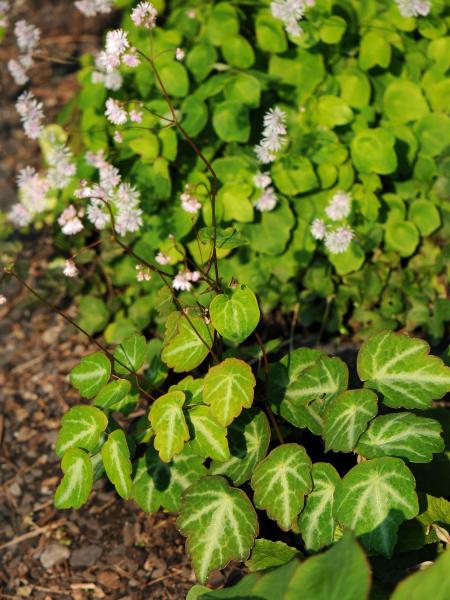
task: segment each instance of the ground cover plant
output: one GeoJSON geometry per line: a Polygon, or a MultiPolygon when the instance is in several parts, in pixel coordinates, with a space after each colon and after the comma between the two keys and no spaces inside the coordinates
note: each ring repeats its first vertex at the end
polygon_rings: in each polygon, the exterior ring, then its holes
{"type": "MultiPolygon", "coordinates": [[[[291,598],[400,598],[448,593],[448,494],[449,424],[445,396],[450,389],[450,370],[423,339],[392,331],[399,325],[442,338],[447,317],[445,232],[448,225],[448,165],[449,119],[445,102],[448,40],[446,5],[423,2],[341,2],[307,2],[170,4],[163,29],[156,26],[160,4],[124,2],[123,28],[108,31],[104,50],[94,62],[86,56],[80,73],[83,89],[62,114],[59,124],[44,127],[41,105],[26,91],[16,105],[30,137],[39,139],[48,170],[20,173],[20,200],[7,218],[26,228],[45,220],[56,227],[56,244],[68,253],[64,264],[57,258],[53,272],[64,270],[71,294],[81,294],[78,320],[59,312],[86,335],[103,332],[103,338],[90,338],[99,348],[74,367],[69,378],[84,400],[64,415],[56,444],[63,474],[54,499],[57,509],[79,508],[86,502],[95,481],[107,478],[122,499],[133,499],[145,512],[174,511],[198,580],[188,597],[291,598]],[[353,366],[321,349],[270,336],[268,324],[273,309],[292,310],[305,326],[318,322],[320,333],[353,330],[365,339],[353,366]],[[250,573],[235,588],[213,591],[204,586],[211,571],[225,567],[231,560],[244,562],[250,573]],[[76,119],[69,138],[63,127],[76,119]],[[398,584],[411,569],[420,571],[398,584]]],[[[29,285],[15,264],[7,264],[3,273],[29,285]]],[[[78,1],[82,11],[105,5],[78,1]]],[[[29,288],[39,299],[55,306],[38,292],[29,288]]],[[[38,42],[28,31],[28,46],[38,42]]]]}

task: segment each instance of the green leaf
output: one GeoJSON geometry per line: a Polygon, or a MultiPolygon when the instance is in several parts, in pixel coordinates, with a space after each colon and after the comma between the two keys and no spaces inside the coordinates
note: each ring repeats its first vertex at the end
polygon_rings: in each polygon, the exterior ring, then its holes
{"type": "Polygon", "coordinates": [[[423,95],[420,87],[415,83],[411,81],[398,79],[389,84],[385,91],[383,99],[383,104],[384,112],[391,121],[396,122],[405,123],[417,120],[427,115],[429,111],[428,105],[423,95]]]}
{"type": "Polygon", "coordinates": [[[87,295],[82,297],[78,306],[79,315],[78,324],[91,335],[104,329],[108,323],[110,316],[110,312],[103,300],[94,296],[87,295]]]}
{"type": "Polygon", "coordinates": [[[175,385],[170,386],[169,391],[179,390],[184,392],[186,397],[185,405],[195,405],[203,403],[203,394],[204,380],[200,378],[195,380],[191,375],[185,377],[175,385]]]}
{"type": "MultiPolygon", "coordinates": [[[[233,249],[248,244],[248,240],[243,237],[240,232],[236,231],[232,226],[225,229],[217,228],[216,233],[216,244],[218,249],[233,249]]],[[[198,235],[200,242],[205,243],[210,243],[214,238],[214,227],[205,227],[199,230],[198,235]]]]}
{"type": "Polygon", "coordinates": [[[190,445],[193,451],[205,458],[209,457],[215,460],[222,461],[227,460],[230,456],[227,439],[227,429],[223,425],[219,424],[214,417],[212,408],[208,406],[196,406],[189,411],[189,423],[192,429],[191,441],[190,445]]]}
{"type": "Polygon", "coordinates": [[[185,442],[189,440],[189,432],[183,412],[183,406],[185,399],[185,394],[181,391],[173,391],[163,395],[156,400],[151,407],[149,416],[150,422],[155,434],[154,446],[163,462],[169,462],[174,456],[182,451],[185,442]]]}
{"type": "Polygon", "coordinates": [[[435,523],[441,523],[445,525],[450,525],[450,502],[442,497],[439,498],[426,494],[426,510],[420,514],[418,518],[420,522],[426,526],[429,526],[435,523]]]}
{"type": "Polygon", "coordinates": [[[161,508],[173,512],[179,511],[181,498],[184,491],[200,478],[206,475],[207,471],[203,464],[203,459],[197,455],[186,445],[181,453],[176,456],[168,463],[162,462],[156,450],[150,446],[145,455],[137,461],[136,470],[133,480],[132,497],[143,510],[150,513],[157,512],[161,508]]]}
{"type": "Polygon", "coordinates": [[[417,515],[419,510],[418,502],[415,490],[415,481],[413,476],[401,459],[388,457],[386,458],[376,458],[359,464],[351,469],[337,486],[335,496],[335,515],[340,524],[351,529],[360,537],[363,544],[368,550],[380,553],[390,558],[397,540],[397,531],[400,523],[417,515]]]}
{"type": "Polygon", "coordinates": [[[420,241],[419,233],[414,223],[408,221],[398,220],[393,221],[389,221],[386,226],[385,237],[386,242],[389,247],[395,250],[403,257],[409,257],[414,253],[420,241]]]}
{"type": "Polygon", "coordinates": [[[189,52],[186,58],[186,65],[193,74],[197,81],[203,81],[208,75],[217,61],[217,50],[212,46],[205,43],[198,43],[189,52]]]}
{"type": "Polygon", "coordinates": [[[359,61],[359,65],[362,70],[368,70],[377,65],[383,68],[387,68],[389,66],[391,59],[391,47],[383,32],[374,31],[370,31],[363,35],[360,44],[359,61]]]}
{"type": "Polygon", "coordinates": [[[78,447],[90,451],[94,449],[98,443],[102,432],[106,429],[108,419],[102,411],[92,406],[79,405],[73,407],[63,415],[55,449],[57,455],[61,457],[71,448],[78,447]]]}
{"type": "Polygon", "coordinates": [[[378,413],[377,397],[375,393],[366,389],[345,391],[328,404],[325,410],[325,420],[323,432],[323,436],[325,441],[325,451],[333,450],[343,452],[351,452],[355,447],[361,434],[366,430],[367,424],[378,413]]]}
{"type": "Polygon", "coordinates": [[[272,541],[261,538],[255,541],[255,545],[252,551],[251,557],[245,563],[246,567],[252,572],[275,567],[285,564],[299,554],[296,548],[294,548],[280,541],[272,541]]]}
{"type": "Polygon", "coordinates": [[[394,172],[397,167],[397,157],[394,149],[395,139],[391,133],[381,128],[367,129],[358,132],[353,139],[351,143],[351,150],[352,158],[356,167],[360,173],[365,174],[375,173],[382,174],[388,174],[394,172]]]}
{"type": "Polygon", "coordinates": [[[132,467],[130,459],[130,454],[125,434],[122,429],[118,429],[109,434],[108,439],[102,447],[101,454],[105,470],[108,478],[113,484],[117,492],[122,498],[126,499],[130,497],[131,493],[132,482],[131,477],[132,467]]]}
{"type": "Polygon", "coordinates": [[[177,97],[184,97],[188,95],[189,91],[189,77],[186,68],[178,62],[173,61],[158,67],[161,79],[169,95],[177,97]]]}
{"type": "Polygon", "coordinates": [[[86,502],[93,484],[93,468],[89,457],[84,451],[77,448],[70,448],[64,455],[61,463],[61,467],[64,473],[64,477],[58,486],[55,493],[54,504],[57,509],[71,508],[78,509],[86,502]]]}
{"type": "Polygon", "coordinates": [[[441,226],[441,219],[439,211],[432,202],[425,200],[416,200],[410,205],[409,212],[409,218],[418,228],[422,236],[428,236],[441,226]]]}
{"type": "Polygon", "coordinates": [[[418,571],[401,582],[396,588],[391,596],[391,600],[421,600],[429,598],[433,598],[433,600],[447,600],[450,595],[450,579],[449,575],[450,569],[450,552],[444,550],[433,565],[418,571]]]}
{"type": "Polygon", "coordinates": [[[161,356],[164,363],[178,373],[186,371],[190,371],[200,365],[209,353],[213,343],[213,326],[207,325],[201,317],[189,315],[185,317],[179,313],[171,313],[176,316],[173,320],[173,333],[168,340],[166,336],[161,356]]]}
{"type": "Polygon", "coordinates": [[[81,362],[70,371],[70,382],[80,393],[84,398],[93,398],[108,381],[111,373],[111,365],[109,359],[101,352],[96,352],[82,358],[81,362]]]}
{"type": "Polygon", "coordinates": [[[287,48],[287,42],[282,22],[280,20],[273,17],[268,10],[264,11],[260,11],[256,17],[255,26],[257,43],[260,49],[265,52],[278,53],[284,52],[287,48]]]}
{"type": "Polygon", "coordinates": [[[201,100],[195,96],[190,96],[186,98],[181,107],[182,117],[182,123],[183,127],[190,137],[196,137],[205,127],[208,121],[208,109],[206,104],[201,100]]]}
{"type": "Polygon", "coordinates": [[[450,368],[444,365],[440,359],[429,355],[429,346],[424,340],[411,338],[406,335],[385,331],[376,335],[363,344],[358,354],[357,367],[359,377],[365,382],[365,386],[376,390],[384,395],[384,403],[393,408],[423,408],[431,406],[432,401],[442,398],[450,389],[450,368]]]}
{"type": "Polygon", "coordinates": [[[222,53],[227,63],[232,66],[243,69],[247,69],[251,67],[255,60],[253,49],[249,42],[243,37],[239,35],[227,37],[221,48],[222,53]]]}
{"type": "Polygon", "coordinates": [[[220,139],[227,142],[235,142],[246,143],[250,135],[250,125],[248,108],[245,104],[235,101],[223,101],[215,106],[212,120],[213,128],[220,139]]]}
{"type": "Polygon", "coordinates": [[[243,408],[248,408],[252,405],[254,394],[254,388],[256,384],[255,378],[249,365],[240,359],[229,358],[210,369],[204,379],[203,399],[205,403],[211,406],[212,416],[222,425],[226,427],[240,414],[243,408]]]}
{"type": "Polygon", "coordinates": [[[369,429],[362,435],[356,448],[356,452],[368,458],[383,456],[397,456],[415,463],[431,462],[434,453],[438,453],[444,451],[444,441],[441,437],[442,428],[439,422],[435,420],[416,416],[411,413],[406,412],[379,416],[371,422],[369,429]]]}
{"type": "Polygon", "coordinates": [[[335,44],[339,42],[344,34],[346,29],[346,23],[344,19],[336,15],[332,15],[324,20],[320,30],[320,36],[322,41],[327,44],[335,44]]]}
{"type": "Polygon", "coordinates": [[[145,337],[141,335],[133,335],[122,342],[114,351],[114,357],[116,360],[114,364],[114,369],[117,373],[130,375],[130,372],[137,372],[143,364],[146,357],[147,349],[147,345],[145,337]]]}
{"type": "Polygon", "coordinates": [[[224,88],[224,95],[226,100],[242,102],[244,104],[252,108],[256,108],[260,106],[261,90],[261,85],[259,79],[247,73],[238,73],[228,80],[224,88]]]}
{"type": "Polygon", "coordinates": [[[263,411],[253,408],[242,412],[240,416],[231,423],[228,428],[228,442],[231,457],[224,462],[212,460],[209,472],[213,475],[223,475],[231,479],[234,485],[239,486],[250,478],[256,466],[266,455],[268,448],[271,434],[268,420],[263,411]]]}
{"type": "Polygon", "coordinates": [[[211,44],[216,45],[221,45],[225,43],[228,38],[236,36],[239,31],[239,20],[234,7],[227,2],[220,2],[214,6],[214,7],[207,22],[206,29],[207,36],[211,44]]]}
{"type": "Polygon", "coordinates": [[[311,474],[311,462],[304,448],[298,444],[290,443],[281,445],[271,451],[269,455],[258,464],[251,479],[251,485],[254,491],[253,502],[258,509],[266,510],[269,517],[277,522],[280,528],[286,531],[293,528],[304,503],[304,497],[311,491],[312,485],[311,474]]]}
{"type": "Polygon", "coordinates": [[[215,476],[208,476],[191,486],[184,494],[180,514],[177,521],[178,527],[183,535],[187,536],[187,550],[193,561],[194,570],[200,582],[204,583],[212,570],[225,567],[230,560],[246,560],[254,544],[254,540],[258,533],[258,522],[256,513],[250,501],[243,491],[231,487],[224,478],[215,476]]]}
{"type": "Polygon", "coordinates": [[[94,401],[95,405],[107,410],[121,410],[124,398],[130,393],[131,388],[131,384],[128,380],[122,379],[118,379],[110,382],[98,393],[94,401]]]}
{"type": "Polygon", "coordinates": [[[257,300],[252,290],[244,285],[240,285],[234,289],[228,290],[227,293],[217,295],[212,301],[209,309],[212,322],[215,328],[226,341],[235,344],[240,344],[254,331],[258,324],[260,317],[260,312],[257,300]]]}
{"type": "Polygon", "coordinates": [[[353,112],[343,99],[336,96],[328,95],[324,95],[319,98],[317,109],[317,122],[322,125],[328,128],[333,128],[336,126],[345,125],[353,120],[353,112]]]}
{"type": "Polygon", "coordinates": [[[330,544],[334,541],[334,536],[336,524],[333,512],[334,502],[334,495],[336,487],[340,480],[339,474],[331,464],[318,462],[313,464],[311,473],[313,484],[313,488],[307,497],[305,507],[300,515],[299,524],[299,529],[305,544],[306,549],[310,551],[317,551],[330,544]]]}
{"type": "Polygon", "coordinates": [[[336,77],[339,83],[341,90],[341,96],[346,103],[353,108],[362,108],[368,105],[370,100],[371,88],[370,83],[366,75],[356,68],[352,69],[348,68],[336,77]]]}

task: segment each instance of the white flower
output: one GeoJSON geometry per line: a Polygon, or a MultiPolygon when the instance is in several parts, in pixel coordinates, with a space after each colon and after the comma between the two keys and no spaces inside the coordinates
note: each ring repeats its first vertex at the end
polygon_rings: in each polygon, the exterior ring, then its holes
{"type": "Polygon", "coordinates": [[[69,205],[61,214],[58,219],[58,223],[61,227],[62,232],[66,235],[75,235],[83,230],[83,225],[75,208],[73,205],[69,205]]]}
{"type": "Polygon", "coordinates": [[[11,222],[18,227],[22,227],[26,226],[32,222],[32,216],[28,210],[20,203],[15,203],[12,207],[8,214],[8,217],[11,222]]]}
{"type": "Polygon", "coordinates": [[[4,305],[5,303],[6,305],[7,299],[3,294],[0,294],[0,306],[4,305]]]}
{"type": "Polygon", "coordinates": [[[134,122],[141,123],[142,121],[143,116],[143,112],[135,109],[132,109],[129,114],[129,117],[132,122],[134,122]]]}
{"type": "Polygon", "coordinates": [[[268,212],[274,209],[277,204],[278,200],[275,191],[273,187],[268,187],[263,191],[261,195],[254,203],[255,208],[262,212],[268,212]]]}
{"type": "Polygon", "coordinates": [[[49,148],[47,158],[50,167],[47,174],[48,179],[54,189],[64,189],[69,183],[76,172],[76,167],[73,161],[73,155],[69,148],[63,144],[56,143],[49,148]]]}
{"type": "Polygon", "coordinates": [[[176,48],[175,56],[176,60],[181,61],[184,59],[185,55],[185,51],[181,48],[176,48]]]}
{"type": "Polygon", "coordinates": [[[31,53],[36,47],[39,41],[41,33],[40,30],[33,25],[24,20],[19,20],[16,24],[14,29],[14,33],[16,37],[19,48],[23,53],[31,53]]]}
{"type": "Polygon", "coordinates": [[[128,67],[133,68],[137,67],[140,63],[140,59],[135,50],[133,49],[128,52],[122,56],[122,59],[123,63],[127,65],[128,67]]]}
{"type": "MultiPolygon", "coordinates": [[[[108,72],[103,75],[102,81],[99,81],[99,83],[103,83],[105,88],[109,90],[116,91],[120,89],[122,85],[123,81],[123,77],[118,70],[113,70],[110,72],[108,72]]],[[[94,71],[93,76],[94,77],[94,71]]]]}
{"type": "Polygon", "coordinates": [[[431,9],[431,2],[427,0],[395,0],[398,6],[400,12],[403,17],[423,17],[428,15],[431,9]]]}
{"type": "MultiPolygon", "coordinates": [[[[30,217],[44,210],[47,204],[46,195],[50,188],[50,183],[46,177],[41,177],[33,167],[26,167],[19,172],[17,178],[17,182],[19,190],[19,197],[22,205],[30,217]]],[[[23,216],[25,220],[25,215],[23,212],[23,216]]]]}
{"type": "Polygon", "coordinates": [[[43,107],[42,103],[37,101],[37,100],[31,92],[23,92],[19,97],[16,103],[16,109],[21,118],[26,135],[31,139],[37,139],[41,136],[43,129],[42,122],[44,118],[43,107]]]}
{"type": "Polygon", "coordinates": [[[268,110],[264,117],[264,136],[269,137],[273,135],[286,135],[286,129],[285,125],[286,115],[282,110],[277,107],[276,108],[268,110]]]}
{"type": "Polygon", "coordinates": [[[128,34],[122,29],[116,29],[108,32],[106,38],[106,53],[115,56],[121,56],[130,46],[128,38],[128,34]]]}
{"type": "Polygon", "coordinates": [[[120,184],[121,178],[120,174],[117,168],[110,164],[106,162],[99,169],[100,187],[103,192],[103,196],[102,197],[106,194],[112,193],[113,189],[120,184]]]}
{"type": "Polygon", "coordinates": [[[98,13],[103,13],[105,14],[111,12],[113,5],[113,0],[77,0],[75,3],[76,8],[86,16],[94,16],[98,13]]]}
{"type": "Polygon", "coordinates": [[[202,206],[196,197],[191,194],[190,190],[190,186],[187,184],[185,187],[185,191],[180,195],[181,205],[184,210],[189,213],[196,214],[200,210],[202,206]]]}
{"type": "Polygon", "coordinates": [[[266,164],[274,161],[276,157],[277,156],[264,145],[261,143],[254,147],[255,152],[258,159],[261,163],[266,164]]]}
{"type": "Polygon", "coordinates": [[[326,226],[323,220],[318,218],[316,218],[312,222],[310,230],[313,237],[317,240],[322,240],[325,238],[326,232],[326,226]]]}
{"type": "Polygon", "coordinates": [[[264,189],[271,185],[272,181],[270,176],[269,173],[263,173],[258,171],[258,172],[253,178],[253,182],[256,188],[264,189]]]}
{"type": "Polygon", "coordinates": [[[115,125],[122,125],[126,123],[128,119],[128,114],[124,108],[120,104],[120,103],[112,98],[108,98],[106,102],[106,107],[105,114],[109,121],[115,125]]]}
{"type": "Polygon", "coordinates": [[[101,70],[105,71],[107,73],[111,73],[120,66],[120,59],[117,55],[108,53],[104,51],[101,51],[96,58],[96,67],[101,70]]]}
{"type": "Polygon", "coordinates": [[[138,231],[141,227],[143,223],[142,214],[142,210],[138,208],[126,207],[120,207],[118,214],[115,220],[116,230],[120,235],[124,235],[128,232],[133,232],[138,231]]]}
{"type": "Polygon", "coordinates": [[[136,277],[138,282],[146,281],[150,281],[152,274],[151,269],[141,264],[137,264],[136,267],[137,273],[136,277]]]}
{"type": "Polygon", "coordinates": [[[336,221],[341,220],[349,216],[351,209],[351,203],[352,201],[351,194],[338,190],[333,196],[325,210],[326,214],[331,220],[336,221]]]}
{"type": "Polygon", "coordinates": [[[163,265],[169,264],[170,260],[169,256],[168,256],[161,251],[155,256],[155,260],[158,264],[163,265]]]}
{"type": "Polygon", "coordinates": [[[86,162],[95,168],[100,169],[106,165],[107,163],[104,156],[104,151],[101,149],[95,153],[90,151],[86,153],[85,158],[86,162]]]}
{"type": "Polygon", "coordinates": [[[192,288],[192,282],[197,282],[200,277],[200,273],[197,271],[190,272],[192,271],[184,270],[186,271],[180,271],[174,278],[172,282],[172,286],[175,290],[186,291],[190,291],[192,288]]]}
{"type": "Polygon", "coordinates": [[[131,208],[136,208],[139,204],[140,198],[140,194],[136,188],[127,183],[121,183],[118,188],[114,195],[113,199],[117,207],[131,208]]]}
{"type": "Polygon", "coordinates": [[[68,277],[72,278],[77,276],[78,274],[78,270],[73,260],[69,259],[65,261],[65,266],[63,272],[66,277],[68,277]]]}
{"type": "Polygon", "coordinates": [[[345,252],[349,247],[352,240],[354,236],[354,234],[351,228],[347,226],[342,226],[332,231],[328,231],[325,236],[325,245],[331,254],[337,254],[345,252]]]}
{"type": "Polygon", "coordinates": [[[306,0],[278,0],[271,3],[271,12],[274,17],[282,21],[287,32],[295,37],[297,37],[303,31],[297,22],[304,17],[306,0]]]}
{"type": "Polygon", "coordinates": [[[135,25],[139,26],[143,26],[149,29],[153,29],[156,25],[156,20],[158,12],[154,6],[149,2],[144,1],[139,3],[131,12],[131,18],[135,25]]]}
{"type": "Polygon", "coordinates": [[[18,60],[14,59],[10,59],[7,64],[7,67],[16,84],[20,86],[24,85],[29,79],[26,70],[23,66],[18,60]]]}
{"type": "Polygon", "coordinates": [[[276,157],[276,153],[282,148],[286,141],[285,134],[287,133],[285,124],[286,114],[280,109],[277,107],[267,111],[264,117],[264,125],[261,142],[255,147],[255,152],[260,162],[265,163],[272,162],[276,157]]]}
{"type": "Polygon", "coordinates": [[[99,230],[104,229],[109,222],[110,216],[106,211],[105,207],[102,201],[94,198],[90,202],[87,207],[87,217],[90,222],[99,230]]]}

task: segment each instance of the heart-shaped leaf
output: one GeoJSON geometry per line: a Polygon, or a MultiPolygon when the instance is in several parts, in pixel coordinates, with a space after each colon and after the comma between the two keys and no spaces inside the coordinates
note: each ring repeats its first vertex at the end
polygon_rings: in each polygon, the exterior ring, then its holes
{"type": "Polygon", "coordinates": [[[366,430],[367,424],[377,413],[377,397],[375,393],[369,390],[361,389],[355,390],[345,391],[328,404],[325,410],[325,419],[323,433],[326,451],[332,450],[343,452],[351,452],[355,447],[361,434],[366,430]]]}
{"type": "Polygon", "coordinates": [[[232,290],[228,290],[227,293],[217,295],[211,303],[209,310],[212,322],[215,328],[222,336],[224,340],[233,344],[238,344],[242,342],[254,331],[258,324],[260,317],[260,312],[256,297],[252,290],[244,285],[240,285],[232,290]]]}
{"type": "Polygon", "coordinates": [[[212,410],[209,406],[196,406],[189,411],[189,421],[192,431],[191,447],[194,452],[205,458],[209,457],[220,461],[226,461],[230,456],[227,439],[227,428],[217,422],[213,415],[212,410]]]}
{"type": "Polygon", "coordinates": [[[58,456],[62,456],[71,448],[78,447],[89,451],[93,450],[99,441],[101,433],[106,429],[108,419],[102,411],[92,406],[79,405],[73,407],[62,417],[61,426],[56,443],[55,449],[58,456]]]}
{"type": "Polygon", "coordinates": [[[172,313],[173,317],[168,319],[166,327],[166,335],[161,357],[164,363],[178,373],[186,371],[190,371],[200,365],[209,353],[213,343],[213,329],[211,325],[207,325],[202,317],[194,316],[184,316],[179,313],[172,313]]]}
{"type": "Polygon", "coordinates": [[[261,538],[255,541],[255,545],[252,551],[251,557],[245,563],[248,569],[252,572],[276,567],[287,563],[299,554],[298,550],[280,541],[273,541],[261,538]]]}
{"type": "Polygon", "coordinates": [[[177,524],[182,534],[187,537],[187,551],[191,555],[195,572],[200,582],[205,582],[209,573],[213,570],[225,567],[230,560],[246,560],[254,544],[254,540],[258,533],[258,522],[256,513],[246,494],[240,489],[232,488],[223,477],[207,476],[191,486],[185,493],[182,499],[181,509],[177,524]]]}
{"type": "Polygon", "coordinates": [[[120,428],[111,433],[102,448],[101,454],[105,470],[109,480],[113,483],[117,492],[122,498],[126,499],[130,497],[131,493],[132,482],[131,477],[132,467],[130,459],[130,454],[125,434],[120,428]]]}
{"type": "Polygon", "coordinates": [[[312,551],[317,551],[333,542],[336,524],[333,512],[334,500],[334,495],[336,486],[340,480],[339,474],[330,463],[314,463],[311,472],[313,484],[313,488],[307,497],[305,507],[300,515],[299,524],[299,528],[307,550],[312,551]]]}
{"type": "Polygon", "coordinates": [[[386,457],[363,462],[352,468],[337,486],[335,496],[335,515],[340,524],[350,528],[360,537],[363,544],[368,550],[378,552],[389,558],[392,554],[397,538],[397,531],[400,524],[407,519],[411,519],[417,515],[419,510],[414,477],[401,459],[386,457]]]}
{"type": "Polygon", "coordinates": [[[312,487],[311,472],[311,462],[304,448],[298,444],[290,443],[281,445],[271,451],[269,455],[258,464],[251,479],[251,485],[254,491],[254,503],[257,508],[266,510],[269,517],[277,522],[280,528],[286,531],[292,528],[303,506],[305,495],[309,493],[312,487]]]}
{"type": "Polygon", "coordinates": [[[70,373],[70,380],[72,384],[80,393],[84,398],[93,398],[109,380],[111,373],[111,365],[109,359],[101,352],[96,352],[82,358],[80,362],[70,373]]]}
{"type": "Polygon", "coordinates": [[[114,352],[114,357],[116,360],[114,364],[114,370],[118,373],[127,375],[131,372],[137,372],[143,364],[146,357],[147,347],[147,343],[144,336],[136,334],[124,340],[121,344],[117,346],[114,352]]]}
{"type": "Polygon", "coordinates": [[[153,404],[150,411],[149,417],[151,425],[155,434],[154,446],[159,452],[159,456],[163,462],[168,462],[177,454],[181,452],[186,441],[189,440],[189,430],[183,412],[183,405],[185,401],[185,394],[181,391],[172,391],[158,398],[153,404]]]}
{"type": "Polygon", "coordinates": [[[128,380],[122,379],[112,381],[100,390],[95,399],[95,405],[108,410],[120,410],[123,403],[123,399],[128,395],[131,389],[131,384],[128,380]]]}
{"type": "Polygon", "coordinates": [[[55,507],[59,509],[70,508],[78,509],[86,502],[93,484],[93,468],[89,457],[84,451],[77,448],[71,448],[65,453],[61,463],[61,467],[64,473],[64,477],[56,490],[54,499],[55,507]]]}
{"type": "Polygon", "coordinates": [[[450,389],[450,368],[444,365],[439,358],[429,355],[429,345],[423,340],[392,332],[387,330],[376,335],[363,344],[358,355],[357,366],[359,377],[365,382],[365,386],[376,390],[383,394],[385,404],[392,407],[423,408],[430,406],[433,400],[441,399],[450,389]]]}
{"type": "Polygon", "coordinates": [[[253,408],[243,411],[239,417],[228,426],[228,439],[230,454],[230,458],[224,462],[211,461],[210,472],[214,475],[226,475],[237,487],[250,478],[256,466],[266,456],[271,434],[268,420],[263,411],[253,408]]]}
{"type": "Polygon", "coordinates": [[[150,447],[142,458],[138,460],[133,481],[132,497],[145,512],[156,512],[161,507],[169,511],[174,512],[179,510],[182,493],[192,484],[205,475],[207,471],[203,464],[203,459],[197,455],[186,445],[181,453],[176,456],[168,463],[162,462],[156,450],[150,447]]]}
{"type": "Polygon", "coordinates": [[[411,413],[404,412],[379,416],[371,422],[369,429],[362,435],[356,447],[358,453],[368,458],[373,458],[383,456],[397,456],[415,463],[431,462],[434,453],[441,453],[444,449],[444,441],[441,436],[442,428],[439,422],[433,419],[419,417],[411,413]]]}
{"type": "Polygon", "coordinates": [[[228,426],[241,412],[244,407],[248,408],[253,404],[254,388],[256,384],[255,378],[249,365],[240,359],[228,358],[218,365],[210,368],[204,379],[204,385],[203,398],[205,403],[211,406],[212,414],[219,423],[224,426],[228,426]]]}

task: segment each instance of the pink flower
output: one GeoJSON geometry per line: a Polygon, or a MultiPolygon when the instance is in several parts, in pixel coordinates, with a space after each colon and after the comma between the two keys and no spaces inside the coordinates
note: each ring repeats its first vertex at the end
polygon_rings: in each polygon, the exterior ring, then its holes
{"type": "Polygon", "coordinates": [[[72,278],[77,276],[79,271],[78,270],[73,260],[69,259],[65,261],[65,266],[63,272],[66,277],[68,277],[72,278]]]}
{"type": "Polygon", "coordinates": [[[138,4],[131,12],[131,18],[135,25],[140,26],[146,27],[148,29],[153,29],[156,25],[156,20],[158,12],[154,6],[149,2],[143,1],[138,4]]]}

